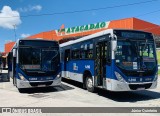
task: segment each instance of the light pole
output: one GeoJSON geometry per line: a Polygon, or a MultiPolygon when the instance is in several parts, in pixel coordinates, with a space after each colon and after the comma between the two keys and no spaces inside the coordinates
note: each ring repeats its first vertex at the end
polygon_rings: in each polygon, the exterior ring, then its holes
{"type": "Polygon", "coordinates": [[[15,43],[16,41],[16,32],[15,28],[16,30],[16,25],[13,25],[14,29],[15,39],[15,43]]]}

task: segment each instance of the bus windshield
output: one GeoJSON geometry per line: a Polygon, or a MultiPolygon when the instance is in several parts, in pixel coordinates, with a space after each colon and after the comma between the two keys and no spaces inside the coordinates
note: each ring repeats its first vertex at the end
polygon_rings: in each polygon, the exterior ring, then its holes
{"type": "Polygon", "coordinates": [[[19,48],[19,61],[20,67],[24,70],[34,70],[49,71],[53,71],[55,67],[52,66],[54,66],[53,64],[54,60],[59,53],[58,50],[57,46],[56,48],[51,47],[53,48],[40,48],[34,47],[36,48],[28,47],[23,47],[25,48],[21,47],[23,48],[19,48]]]}
{"type": "Polygon", "coordinates": [[[55,66],[53,64],[58,54],[58,48],[57,50],[55,49],[46,48],[42,49],[41,57],[42,56],[41,58],[42,62],[42,70],[45,71],[49,71],[47,70],[51,71],[53,71],[56,70],[54,69],[58,67],[53,67],[55,66]]]}
{"type": "Polygon", "coordinates": [[[154,41],[150,41],[144,40],[140,41],[128,40],[118,40],[117,43],[117,50],[115,54],[115,61],[117,66],[122,69],[127,70],[153,70],[155,68],[156,64],[156,59],[154,45],[154,41]]]}

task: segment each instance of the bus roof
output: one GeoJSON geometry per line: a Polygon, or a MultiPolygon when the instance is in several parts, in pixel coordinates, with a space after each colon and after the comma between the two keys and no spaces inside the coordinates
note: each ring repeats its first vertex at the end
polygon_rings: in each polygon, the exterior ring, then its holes
{"type": "Polygon", "coordinates": [[[34,41],[53,41],[57,42],[58,41],[52,40],[44,40],[43,38],[39,38],[31,39],[25,38],[27,39],[19,39],[17,42],[21,40],[34,41]]]}
{"type": "Polygon", "coordinates": [[[60,47],[64,47],[65,46],[74,44],[80,42],[91,39],[95,37],[101,36],[109,33],[113,34],[113,29],[108,29],[100,32],[98,32],[94,34],[83,37],[75,40],[73,40],[60,44],[60,47]]]}
{"type": "Polygon", "coordinates": [[[55,42],[59,43],[57,41],[53,40],[46,40],[38,38],[36,39],[29,39],[25,38],[27,39],[18,39],[11,50],[12,51],[15,47],[16,49],[18,45],[16,44],[20,43],[18,42],[22,40],[23,42],[23,40],[28,41],[44,41],[55,42]]]}
{"type": "Polygon", "coordinates": [[[97,32],[97,33],[86,36],[75,40],[73,40],[60,44],[60,47],[64,47],[70,45],[80,42],[94,38],[100,36],[107,34],[110,34],[108,33],[113,34],[113,31],[116,30],[126,30],[135,31],[149,33],[149,32],[142,31],[140,30],[126,29],[107,29],[100,32],[97,32]]]}

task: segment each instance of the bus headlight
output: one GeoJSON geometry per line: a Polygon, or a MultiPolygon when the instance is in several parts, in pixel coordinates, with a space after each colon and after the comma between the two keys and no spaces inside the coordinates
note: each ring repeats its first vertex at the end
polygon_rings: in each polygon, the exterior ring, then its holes
{"type": "Polygon", "coordinates": [[[60,78],[62,76],[59,74],[58,73],[57,78],[60,78]]]}
{"type": "Polygon", "coordinates": [[[115,74],[117,78],[120,82],[126,82],[122,76],[117,72],[115,72],[115,74]]]}
{"type": "Polygon", "coordinates": [[[20,73],[18,73],[18,77],[19,76],[21,80],[25,81],[26,80],[24,76],[20,73]]]}
{"type": "Polygon", "coordinates": [[[153,81],[155,81],[153,82],[157,81],[158,77],[158,73],[157,72],[153,81]]]}

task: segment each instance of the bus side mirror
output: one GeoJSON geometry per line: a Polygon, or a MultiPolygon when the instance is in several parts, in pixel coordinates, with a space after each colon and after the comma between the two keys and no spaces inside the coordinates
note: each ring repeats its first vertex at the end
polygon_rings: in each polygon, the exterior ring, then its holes
{"type": "Polygon", "coordinates": [[[13,49],[13,57],[16,57],[17,55],[16,49],[13,49]]]}
{"type": "Polygon", "coordinates": [[[117,41],[113,40],[111,46],[112,51],[116,51],[117,47],[117,41]]]}

